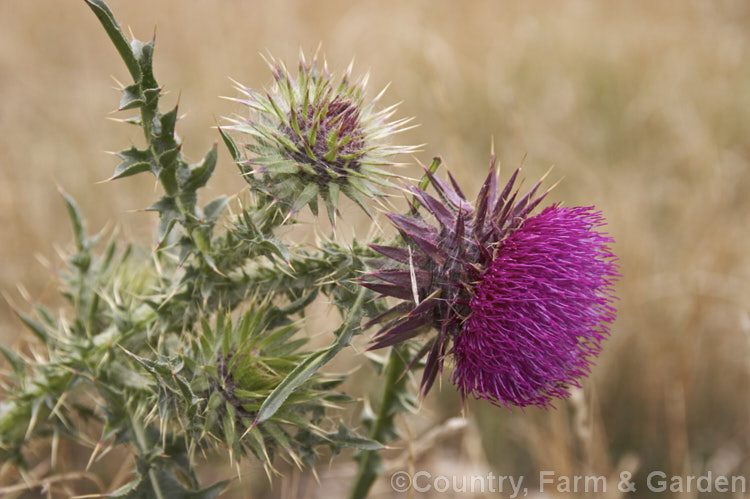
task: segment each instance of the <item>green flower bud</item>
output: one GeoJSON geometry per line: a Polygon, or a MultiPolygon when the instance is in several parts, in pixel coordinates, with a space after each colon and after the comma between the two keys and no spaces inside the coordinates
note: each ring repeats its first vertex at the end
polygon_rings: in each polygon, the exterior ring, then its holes
{"type": "Polygon", "coordinates": [[[357,203],[370,215],[369,200],[385,197],[382,187],[391,185],[388,178],[395,176],[393,156],[414,151],[415,147],[388,144],[391,136],[407,129],[411,118],[388,121],[395,112],[396,105],[378,110],[377,104],[384,91],[369,103],[364,97],[367,76],[355,81],[351,79],[351,64],[339,80],[330,73],[324,60],[321,69],[316,55],[310,64],[301,53],[297,78],[293,77],[284,64],[272,58],[268,60],[275,83],[267,92],[256,92],[242,85],[236,85],[243,97],[234,100],[250,108],[250,116],[230,118],[232,125],[226,128],[247,136],[251,140],[245,145],[246,153],[239,158],[240,169],[253,188],[276,199],[293,215],[307,204],[316,215],[319,195],[326,205],[329,218],[335,223],[339,194],[343,194],[357,203]]]}

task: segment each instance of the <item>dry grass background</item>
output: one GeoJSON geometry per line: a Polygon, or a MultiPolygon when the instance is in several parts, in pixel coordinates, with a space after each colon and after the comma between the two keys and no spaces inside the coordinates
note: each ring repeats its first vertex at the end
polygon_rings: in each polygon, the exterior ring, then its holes
{"type": "MultiPolygon", "coordinates": [[[[418,435],[460,413],[460,406],[447,378],[404,427],[415,435],[406,446],[414,451],[407,465],[437,473],[526,474],[531,482],[538,469],[617,475],[623,469],[635,469],[640,480],[652,469],[675,474],[750,473],[750,315],[750,235],[748,231],[750,172],[750,4],[742,1],[632,2],[360,1],[209,2],[110,0],[119,20],[143,40],[158,26],[156,75],[187,114],[180,127],[189,157],[198,158],[218,136],[208,127],[234,107],[216,96],[234,94],[226,75],[257,88],[271,80],[258,53],[265,50],[293,62],[300,46],[311,52],[321,41],[331,67],[341,69],[356,55],[355,71],[371,70],[372,91],[392,81],[387,101],[404,101],[400,115],[414,115],[422,125],[403,139],[427,145],[419,160],[440,154],[470,192],[475,192],[486,169],[491,137],[506,173],[527,154],[526,175],[533,180],[555,164],[551,179],[565,178],[551,198],[569,204],[595,204],[606,213],[622,267],[618,321],[584,392],[555,411],[508,411],[480,403],[469,404],[469,426],[423,441],[418,435]]],[[[23,302],[16,283],[22,282],[33,300],[53,301],[54,280],[36,257],[56,262],[55,246],[68,247],[71,237],[56,183],[78,199],[93,229],[111,221],[122,228],[122,237],[148,242],[154,223],[153,215],[131,211],[147,206],[155,195],[152,181],[144,176],[108,184],[95,184],[109,175],[115,161],[101,151],[116,150],[138,137],[135,130],[104,119],[119,99],[109,75],[125,80],[127,73],[84,2],[0,1],[0,286],[14,301],[23,302]]],[[[338,497],[352,474],[345,457],[321,468],[321,487],[308,476],[294,474],[268,491],[262,473],[248,465],[246,479],[225,497],[338,497]]],[[[243,185],[224,153],[211,192],[237,192],[243,185]]],[[[5,303],[0,305],[0,335],[6,345],[20,341],[21,327],[5,303]]],[[[74,469],[82,451],[72,450],[60,466],[74,469]]],[[[103,467],[99,473],[104,486],[110,486],[117,470],[103,467]]],[[[391,496],[385,478],[376,485],[376,497],[391,496]]],[[[211,467],[205,474],[229,474],[211,467]]],[[[364,368],[357,380],[370,380],[364,368]]]]}

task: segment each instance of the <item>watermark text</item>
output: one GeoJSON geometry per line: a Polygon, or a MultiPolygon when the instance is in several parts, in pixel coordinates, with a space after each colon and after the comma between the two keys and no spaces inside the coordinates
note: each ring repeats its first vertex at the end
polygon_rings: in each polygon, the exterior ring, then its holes
{"type": "Polygon", "coordinates": [[[547,470],[543,470],[533,477],[505,475],[492,473],[471,475],[449,475],[433,473],[426,470],[420,470],[413,473],[398,471],[389,476],[392,491],[404,493],[410,491],[421,493],[481,494],[495,493],[511,499],[528,496],[529,492],[585,495],[606,493],[610,488],[615,488],[622,493],[631,493],[643,490],[659,493],[725,493],[729,494],[746,493],[747,488],[746,477],[739,475],[732,476],[716,474],[710,470],[700,475],[671,475],[657,470],[649,472],[643,481],[636,482],[631,472],[627,471],[620,472],[618,476],[590,475],[566,475],[547,470]]]}

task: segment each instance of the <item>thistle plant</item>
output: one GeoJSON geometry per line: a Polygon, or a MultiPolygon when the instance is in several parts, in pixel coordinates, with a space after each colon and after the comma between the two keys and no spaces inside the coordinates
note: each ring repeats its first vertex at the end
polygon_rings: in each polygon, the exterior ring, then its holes
{"type": "Polygon", "coordinates": [[[162,93],[153,71],[155,41],[127,40],[104,0],[85,0],[104,28],[133,80],[123,88],[119,111],[136,113],[122,120],[141,129],[145,145],[121,150],[112,180],[151,172],[164,192],[148,209],[159,215],[154,245],[144,248],[89,233],[83,216],[72,197],[62,194],[73,228],[75,250],[68,256],[60,290],[69,305],[60,315],[39,304],[17,314],[34,336],[24,352],[0,347],[7,363],[0,406],[0,460],[25,474],[34,442],[50,440],[53,469],[60,438],[92,448],[89,466],[115,446],[126,445],[133,453],[131,481],[105,496],[139,498],[215,498],[228,483],[200,484],[195,470],[210,456],[223,451],[234,464],[245,458],[260,460],[272,480],[281,459],[313,470],[321,456],[336,456],[343,448],[355,448],[358,471],[350,496],[365,497],[381,470],[380,450],[398,438],[397,414],[418,410],[412,373],[422,369],[421,395],[426,395],[448,361],[454,365],[452,380],[459,393],[503,405],[550,407],[552,398],[563,398],[590,370],[615,317],[613,287],[618,271],[600,211],[554,204],[533,214],[550,190],[538,194],[541,182],[519,197],[516,171],[502,189],[494,162],[474,204],[469,201],[454,178],[441,179],[436,159],[417,185],[396,173],[398,156],[416,149],[391,143],[409,120],[389,121],[396,107],[378,108],[382,94],[368,101],[364,79],[353,82],[349,69],[338,81],[316,57],[309,63],[301,56],[296,77],[271,57],[274,87],[262,93],[237,84],[249,114],[230,117],[217,133],[250,189],[242,203],[224,195],[200,206],[198,192],[208,183],[218,162],[217,143],[194,165],[184,160],[176,130],[179,110],[160,111],[162,93]],[[408,211],[386,215],[399,231],[398,238],[340,241],[333,233],[308,249],[279,236],[279,228],[294,224],[301,209],[308,205],[314,215],[321,200],[332,223],[337,219],[340,193],[374,217],[373,205],[399,189],[409,194],[408,211]],[[370,355],[375,372],[384,377],[382,398],[366,406],[353,428],[342,409],[358,402],[359,393],[345,394],[347,375],[330,372],[326,365],[337,355],[362,355],[349,346],[353,337],[378,324],[370,348],[391,348],[385,356],[370,355]],[[330,345],[313,349],[302,332],[307,308],[321,296],[339,311],[340,321],[324,335],[330,345]]]}

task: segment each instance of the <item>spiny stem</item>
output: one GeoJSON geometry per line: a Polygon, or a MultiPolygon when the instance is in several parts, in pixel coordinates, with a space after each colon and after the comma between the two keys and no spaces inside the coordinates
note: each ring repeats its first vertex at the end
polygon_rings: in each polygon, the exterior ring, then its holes
{"type": "MultiPolygon", "coordinates": [[[[395,405],[397,401],[399,393],[406,388],[406,376],[402,377],[407,365],[403,348],[393,347],[390,351],[385,374],[385,384],[380,406],[370,434],[371,439],[383,443],[387,438],[387,429],[392,427],[396,409],[395,405]]],[[[382,460],[378,451],[363,451],[359,459],[358,473],[350,494],[350,499],[362,499],[366,497],[374,481],[383,472],[380,468],[382,460]]]]}

